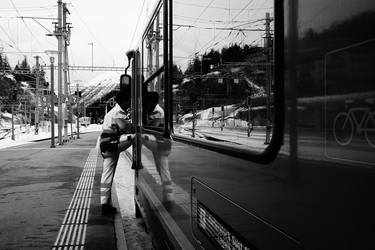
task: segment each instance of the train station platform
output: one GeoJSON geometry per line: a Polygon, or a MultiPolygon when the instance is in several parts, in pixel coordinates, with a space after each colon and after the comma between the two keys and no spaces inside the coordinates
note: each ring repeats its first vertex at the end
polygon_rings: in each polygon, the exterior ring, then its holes
{"type": "MultiPolygon", "coordinates": [[[[44,250],[46,242],[50,245],[49,249],[135,249],[153,249],[150,236],[146,233],[143,220],[135,218],[133,191],[134,187],[134,173],[125,155],[121,154],[116,171],[112,189],[112,202],[119,212],[113,216],[105,216],[101,215],[100,194],[100,184],[103,162],[97,143],[100,132],[100,126],[88,128],[82,131],[81,138],[69,141],[53,149],[49,148],[49,133],[35,135],[31,134],[24,138],[18,138],[14,141],[0,141],[0,150],[5,152],[9,151],[16,152],[18,148],[23,151],[32,150],[48,151],[49,159],[55,159],[62,157],[60,152],[64,152],[65,161],[75,172],[71,174],[70,183],[61,183],[62,187],[69,186],[71,190],[66,193],[66,198],[58,205],[49,205],[55,207],[55,215],[49,215],[56,224],[48,233],[48,240],[37,247],[44,250]],[[67,162],[75,158],[80,160],[73,163],[67,162]]],[[[23,246],[29,244],[26,240],[25,243],[8,242],[14,246],[23,246]]],[[[26,234],[19,237],[26,238],[26,234]]],[[[31,164],[25,161],[25,165],[31,164]]],[[[55,163],[51,162],[51,166],[55,163]]]]}

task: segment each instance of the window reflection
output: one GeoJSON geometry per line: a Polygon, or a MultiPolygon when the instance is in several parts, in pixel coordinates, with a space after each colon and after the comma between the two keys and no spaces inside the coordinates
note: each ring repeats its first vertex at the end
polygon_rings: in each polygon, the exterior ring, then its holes
{"type": "Polygon", "coordinates": [[[143,151],[143,164],[149,173],[152,173],[157,183],[162,186],[161,195],[163,204],[167,209],[171,208],[174,197],[173,183],[169,167],[169,160],[168,158],[171,152],[171,140],[163,138],[162,136],[143,133],[142,136],[142,141],[144,148],[148,149],[148,151],[143,151]]]}
{"type": "Polygon", "coordinates": [[[162,6],[159,6],[159,10],[149,25],[143,37],[142,45],[143,53],[143,64],[142,68],[144,80],[149,82],[144,88],[142,92],[143,98],[143,124],[148,127],[162,127],[164,122],[164,95],[165,90],[164,83],[164,73],[160,70],[163,66],[163,45],[164,41],[163,34],[163,17],[162,6]],[[149,80],[154,74],[158,75],[150,81],[149,80]]]}
{"type": "Polygon", "coordinates": [[[263,149],[269,142],[272,135],[273,97],[272,93],[273,75],[273,1],[269,0],[261,1],[195,0],[190,2],[174,1],[173,24],[173,67],[174,133],[207,140],[220,141],[229,145],[239,145],[263,149]]]}
{"type": "MultiPolygon", "coordinates": [[[[159,68],[163,66],[163,35],[162,37],[163,31],[163,17],[162,8],[160,10],[151,23],[144,37],[143,42],[143,75],[146,80],[156,72],[159,68]]],[[[158,77],[149,84],[150,90],[160,92],[161,90],[161,79],[162,78],[158,77]]]]}

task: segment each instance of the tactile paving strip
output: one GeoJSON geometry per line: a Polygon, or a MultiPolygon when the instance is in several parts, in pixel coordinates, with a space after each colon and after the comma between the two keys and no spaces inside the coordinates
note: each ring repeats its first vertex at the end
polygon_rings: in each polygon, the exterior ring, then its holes
{"type": "Polygon", "coordinates": [[[93,186],[96,166],[98,157],[98,147],[91,150],[81,175],[69,206],[66,213],[61,227],[56,240],[52,249],[55,250],[80,250],[84,249],[88,219],[93,186]]]}

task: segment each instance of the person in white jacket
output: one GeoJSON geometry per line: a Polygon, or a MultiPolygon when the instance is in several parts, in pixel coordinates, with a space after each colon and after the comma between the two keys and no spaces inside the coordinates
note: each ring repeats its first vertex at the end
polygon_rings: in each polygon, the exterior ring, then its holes
{"type": "Polygon", "coordinates": [[[145,125],[157,127],[160,126],[164,123],[164,112],[163,108],[159,105],[159,96],[157,92],[147,92],[145,96],[147,98],[144,102],[144,111],[146,114],[146,118],[145,125]]]}
{"type": "Polygon", "coordinates": [[[133,138],[134,138],[133,127],[129,119],[129,112],[127,111],[130,107],[130,88],[125,88],[116,94],[116,105],[105,115],[102,127],[102,132],[100,136],[100,147],[103,158],[103,170],[101,178],[100,196],[100,200],[102,207],[102,215],[111,215],[117,213],[116,208],[113,207],[111,203],[111,188],[120,152],[124,150],[130,146],[133,138]]]}

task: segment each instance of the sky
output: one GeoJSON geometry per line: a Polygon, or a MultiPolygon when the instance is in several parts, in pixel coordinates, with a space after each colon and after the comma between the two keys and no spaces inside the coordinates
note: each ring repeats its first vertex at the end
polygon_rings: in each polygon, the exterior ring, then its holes
{"type": "MultiPolygon", "coordinates": [[[[90,66],[93,60],[94,66],[112,66],[123,67],[127,65],[125,54],[127,50],[136,48],[142,32],[158,0],[109,0],[105,1],[93,0],[65,0],[70,13],[68,20],[72,26],[72,30],[69,51],[69,65],[90,66]]],[[[45,35],[54,30],[53,19],[32,19],[26,17],[49,18],[57,18],[57,0],[0,0],[0,52],[6,53],[12,68],[27,55],[29,64],[35,65],[35,56],[41,56],[41,64],[49,64],[49,58],[45,50],[57,50],[57,41],[56,37],[45,35]]],[[[245,0],[192,0],[188,1],[176,0],[174,2],[176,20],[178,24],[198,26],[227,27],[229,22],[233,26],[244,20],[250,21],[263,18],[265,10],[259,7],[271,6],[271,0],[259,0],[255,1],[245,0]],[[225,23],[217,23],[216,19],[221,19],[225,23]]],[[[209,30],[180,27],[176,27],[174,37],[175,44],[174,54],[182,58],[181,67],[186,67],[193,54],[202,54],[213,48],[216,49],[237,40],[251,44],[255,39],[252,32],[225,32],[213,29],[209,30]],[[205,46],[209,40],[213,42],[207,44],[212,46],[205,46]]],[[[340,6],[341,0],[332,0],[322,9],[307,1],[303,1],[299,7],[303,13],[299,18],[299,24],[306,28],[323,29],[331,16],[331,12],[340,7],[340,13],[348,13],[343,9],[349,6],[340,6]]],[[[78,71],[70,71],[70,82],[83,85],[104,72],[78,71]]],[[[373,0],[357,0],[371,5],[373,0]]],[[[355,8],[355,2],[348,7],[355,8]]],[[[47,81],[50,75],[47,71],[47,81]]],[[[367,7],[364,3],[359,6],[367,7]]],[[[258,35],[259,41],[262,35],[258,35]]]]}
{"type": "MultiPolygon", "coordinates": [[[[69,65],[90,66],[93,60],[94,66],[111,66],[122,67],[127,66],[126,51],[136,48],[139,43],[141,34],[155,7],[158,0],[109,0],[105,1],[93,0],[64,0],[70,12],[68,20],[72,27],[69,51],[69,65]]],[[[175,40],[174,55],[185,59],[181,63],[176,60],[182,68],[186,67],[190,59],[196,54],[201,54],[212,49],[218,49],[234,42],[243,42],[250,44],[257,40],[261,41],[264,32],[259,33],[254,39],[252,32],[240,32],[222,31],[214,29],[208,30],[202,26],[208,26],[218,28],[236,26],[244,27],[243,22],[252,24],[252,20],[258,20],[257,25],[263,26],[264,12],[270,10],[262,8],[271,6],[271,0],[261,0],[257,1],[245,0],[202,0],[187,1],[175,0],[174,5],[177,24],[198,26],[195,28],[177,27],[174,32],[175,40]]],[[[27,55],[29,64],[35,65],[35,56],[41,56],[41,64],[49,64],[49,56],[44,52],[48,50],[57,50],[57,39],[53,36],[45,36],[54,30],[53,19],[32,19],[27,17],[42,18],[57,18],[57,0],[0,0],[0,49],[7,55],[12,68],[27,55]]],[[[105,72],[78,71],[70,71],[70,83],[74,84],[86,85],[90,80],[105,72]]],[[[47,71],[47,82],[49,79],[49,71],[47,71]]]]}
{"type": "MultiPolygon", "coordinates": [[[[66,0],[67,6],[70,12],[68,19],[72,27],[69,51],[69,65],[90,66],[93,60],[94,66],[110,66],[125,67],[127,63],[125,54],[127,50],[135,48],[148,19],[152,12],[157,0],[109,0],[105,1],[91,0],[66,0]]],[[[57,18],[57,0],[0,0],[0,50],[6,54],[12,67],[13,67],[26,56],[30,65],[35,65],[35,56],[41,56],[41,64],[49,64],[49,56],[44,52],[48,50],[57,50],[57,39],[53,36],[46,36],[48,32],[54,30],[53,19],[32,19],[26,17],[51,18],[57,18]],[[21,16],[25,18],[17,18],[21,16]]],[[[80,71],[70,71],[70,82],[82,85],[103,72],[80,71]]],[[[47,71],[47,81],[50,75],[47,71]]]]}

